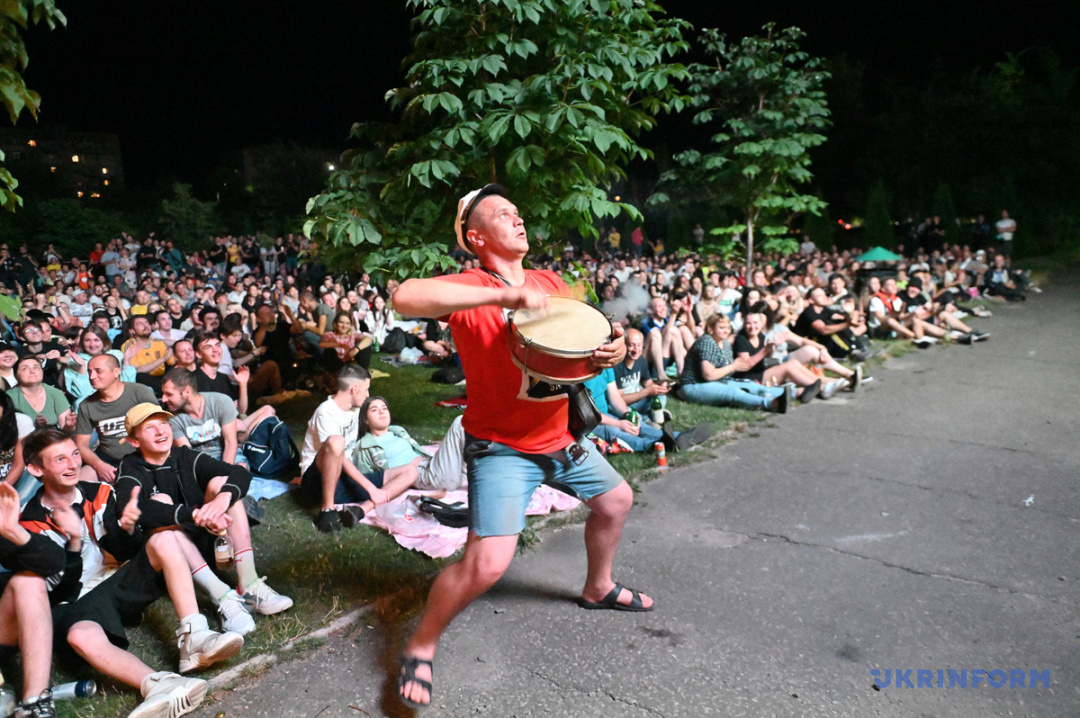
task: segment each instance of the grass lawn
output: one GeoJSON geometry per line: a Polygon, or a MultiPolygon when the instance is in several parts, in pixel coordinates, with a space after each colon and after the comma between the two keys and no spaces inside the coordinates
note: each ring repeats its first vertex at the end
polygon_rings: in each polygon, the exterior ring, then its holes
{"type": "MultiPolygon", "coordinates": [[[[432,576],[446,563],[399,547],[389,535],[366,525],[327,536],[316,532],[312,520],[316,507],[302,505],[290,494],[263,503],[267,513],[265,523],[252,529],[258,570],[274,588],[296,600],[294,608],[275,617],[256,617],[258,627],[238,657],[204,674],[205,678],[264,652],[278,652],[285,643],[322,627],[355,608],[370,604],[384,621],[403,620],[420,609],[432,576]]],[[[395,422],[404,425],[420,443],[438,440],[458,411],[434,406],[434,402],[462,394],[465,388],[430,383],[431,369],[424,367],[390,367],[376,360],[372,367],[390,373],[390,377],[373,380],[371,394],[387,397],[395,422]]],[[[711,423],[715,436],[700,449],[667,455],[672,468],[715,457],[712,451],[738,433],[773,426],[768,413],[695,405],[672,399],[669,403],[677,430],[687,429],[703,421],[711,423]]],[[[133,652],[155,668],[174,671],[178,660],[174,634],[177,623],[170,604],[163,599],[149,610],[141,627],[130,631],[133,652]]],[[[84,718],[126,715],[137,703],[137,692],[104,683],[106,696],[58,703],[58,716],[84,718]]],[[[653,455],[631,454],[611,456],[611,462],[636,489],[659,476],[653,455]]],[[[302,443],[306,422],[324,396],[316,395],[277,407],[280,416],[290,426],[298,445],[302,443]]],[[[549,517],[533,517],[522,539],[523,551],[537,540],[537,530],[549,517]]],[[[56,683],[90,677],[89,668],[74,672],[63,666],[56,667],[56,683]]],[[[911,350],[905,342],[883,342],[893,357],[911,350]]],[[[19,685],[17,670],[10,670],[11,685],[19,685]]],[[[314,646],[303,646],[290,655],[298,655],[314,646]]],[[[583,513],[554,520],[578,520],[583,513]]],[[[218,625],[212,615],[211,627],[218,625]]]]}

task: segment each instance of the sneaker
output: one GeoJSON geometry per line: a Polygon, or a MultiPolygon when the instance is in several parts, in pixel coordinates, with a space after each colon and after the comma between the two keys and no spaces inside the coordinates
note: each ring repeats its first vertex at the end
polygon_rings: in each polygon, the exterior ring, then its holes
{"type": "Polygon", "coordinates": [[[866,351],[859,349],[854,349],[848,354],[848,358],[854,361],[859,362],[864,362],[868,360],[870,356],[866,351]]]}
{"type": "Polygon", "coordinates": [[[51,690],[45,689],[38,697],[29,699],[16,706],[14,714],[15,718],[55,718],[56,714],[54,702],[51,690]]]}
{"type": "Polygon", "coordinates": [[[934,338],[924,335],[925,336],[915,339],[911,340],[914,345],[922,349],[928,348],[937,342],[934,338]]]}
{"type": "Polygon", "coordinates": [[[347,528],[351,529],[361,523],[365,515],[364,511],[356,504],[345,504],[338,513],[341,523],[347,528]]]}
{"type": "Polygon", "coordinates": [[[992,312],[983,306],[979,305],[979,306],[974,307],[974,313],[976,316],[985,318],[993,316],[992,312]]]}
{"type": "Polygon", "coordinates": [[[633,448],[622,438],[616,437],[612,443],[618,447],[618,451],[614,453],[635,453],[633,448]]]}
{"type": "Polygon", "coordinates": [[[703,422],[698,425],[692,430],[680,433],[676,438],[676,446],[679,451],[684,451],[707,440],[712,434],[712,429],[710,425],[703,422]]]}
{"type": "Polygon", "coordinates": [[[804,404],[808,403],[814,399],[819,393],[823,382],[819,379],[812,384],[804,388],[802,392],[799,395],[799,401],[804,404]]]}
{"type": "Polygon", "coordinates": [[[244,646],[244,639],[240,634],[231,632],[218,633],[209,629],[206,617],[199,612],[185,619],[176,633],[178,639],[179,655],[179,670],[181,674],[194,670],[199,670],[236,655],[244,646]]]}
{"type": "Polygon", "coordinates": [[[850,384],[849,389],[851,392],[855,392],[863,382],[864,376],[864,364],[859,364],[854,367],[854,372],[855,372],[849,381],[850,384]]]}
{"type": "Polygon", "coordinates": [[[830,399],[839,391],[849,386],[849,382],[845,379],[841,378],[830,382],[823,386],[820,392],[820,398],[824,400],[830,399]]]}
{"type": "Polygon", "coordinates": [[[244,603],[254,611],[264,615],[273,615],[291,608],[294,603],[292,599],[280,594],[268,586],[265,582],[265,577],[261,577],[247,587],[242,596],[244,603]]]}
{"type": "Polygon", "coordinates": [[[966,334],[962,334],[957,340],[957,343],[964,345],[971,345],[973,342],[973,335],[970,333],[966,334]]]}
{"type": "Polygon", "coordinates": [[[142,688],[144,700],[127,718],[178,718],[191,712],[202,702],[209,688],[207,681],[192,677],[183,677],[177,674],[168,672],[156,672],[143,679],[142,688]]]}
{"type": "Polygon", "coordinates": [[[988,340],[990,338],[991,334],[987,332],[974,331],[971,336],[974,342],[979,342],[988,340]]]}
{"type": "Polygon", "coordinates": [[[775,413],[786,414],[788,410],[790,397],[789,391],[785,388],[782,394],[774,398],[770,403],[768,407],[769,410],[775,413]]]}
{"type": "Polygon", "coordinates": [[[255,630],[255,622],[247,608],[244,600],[238,592],[230,590],[227,594],[218,601],[216,608],[221,621],[221,627],[224,632],[237,634],[243,636],[248,634],[255,630]]]}
{"type": "Polygon", "coordinates": [[[342,523],[337,511],[332,510],[324,510],[320,511],[315,522],[318,531],[325,533],[333,533],[342,530],[342,523]]]}

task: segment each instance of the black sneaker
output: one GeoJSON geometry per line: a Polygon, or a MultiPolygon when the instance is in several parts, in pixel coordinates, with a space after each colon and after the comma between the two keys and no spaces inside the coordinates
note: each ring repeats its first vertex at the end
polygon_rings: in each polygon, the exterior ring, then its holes
{"type": "Polygon", "coordinates": [[[351,529],[361,523],[365,515],[362,509],[357,505],[345,505],[339,514],[340,522],[346,527],[351,529]]]}
{"type": "Polygon", "coordinates": [[[972,338],[974,342],[979,342],[987,340],[990,338],[991,334],[987,332],[974,331],[972,334],[972,338]]]}
{"type": "Polygon", "coordinates": [[[325,510],[319,512],[318,516],[315,522],[317,529],[323,533],[333,533],[342,530],[342,523],[337,511],[333,510],[325,510]]]}
{"type": "Polygon", "coordinates": [[[712,435],[712,429],[710,425],[703,422],[698,425],[692,430],[680,433],[676,438],[676,446],[679,451],[684,451],[707,440],[712,435]]]}
{"type": "Polygon", "coordinates": [[[956,340],[958,344],[967,345],[971,345],[974,340],[973,333],[967,333],[962,335],[956,340]]]}
{"type": "Polygon", "coordinates": [[[51,691],[46,688],[37,698],[31,699],[19,704],[16,708],[14,714],[15,718],[56,718],[56,714],[55,707],[51,691]]]}
{"type": "Polygon", "coordinates": [[[821,390],[822,382],[819,378],[813,384],[806,387],[803,390],[799,395],[799,401],[804,404],[808,403],[818,396],[821,390]]]}
{"type": "Polygon", "coordinates": [[[670,424],[666,423],[661,426],[662,435],[661,440],[667,452],[674,452],[678,451],[677,442],[675,435],[670,424]]]}
{"type": "Polygon", "coordinates": [[[786,414],[789,406],[789,394],[786,387],[782,394],[774,398],[768,407],[770,411],[782,414],[786,414]]]}

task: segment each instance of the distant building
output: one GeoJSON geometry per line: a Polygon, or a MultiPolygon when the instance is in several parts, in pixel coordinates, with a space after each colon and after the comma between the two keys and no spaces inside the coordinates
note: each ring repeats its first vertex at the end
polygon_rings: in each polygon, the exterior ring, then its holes
{"type": "Polygon", "coordinates": [[[0,148],[6,155],[6,163],[13,167],[31,167],[38,172],[54,175],[51,186],[61,193],[78,198],[97,199],[123,190],[124,176],[119,137],[114,134],[71,130],[64,127],[32,126],[0,127],[0,148]]]}

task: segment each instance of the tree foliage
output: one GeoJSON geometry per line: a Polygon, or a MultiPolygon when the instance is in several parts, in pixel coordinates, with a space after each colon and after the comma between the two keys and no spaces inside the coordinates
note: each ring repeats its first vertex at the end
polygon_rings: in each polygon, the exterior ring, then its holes
{"type": "Polygon", "coordinates": [[[884,184],[879,180],[873,187],[870,192],[864,230],[865,248],[869,249],[878,246],[891,250],[896,246],[894,225],[889,210],[884,184]]]}
{"type": "Polygon", "coordinates": [[[755,230],[769,238],[762,247],[767,251],[795,251],[798,243],[784,237],[793,218],[803,212],[818,213],[824,206],[824,201],[797,188],[811,179],[809,150],[826,141],[822,132],[829,124],[829,111],[822,85],[828,74],[822,68],[822,61],[799,50],[798,42],[805,34],[795,27],[778,30],[772,22],[763,27],[764,35],[747,37],[733,43],[715,29],[704,30],[700,38],[711,64],[692,64],[690,92],[695,124],[719,127],[711,139],[713,151],[688,150],[674,156],[679,167],[664,174],[652,201],[660,203],[706,191],[715,202],[736,208],[744,219],[743,223],[711,230],[716,235],[746,234],[748,268],[752,264],[755,230]]]}
{"type": "MultiPolygon", "coordinates": [[[[22,74],[29,60],[22,34],[30,24],[44,23],[53,30],[57,23],[66,24],[66,18],[52,0],[0,0],[0,97],[12,123],[15,124],[24,110],[36,119],[40,103],[40,95],[26,87],[22,74]]],[[[19,183],[4,165],[4,153],[0,150],[0,205],[12,212],[22,204],[22,200],[15,192],[19,183]]]]}
{"type": "Polygon", "coordinates": [[[428,271],[445,262],[453,240],[452,220],[459,195],[493,181],[505,186],[523,214],[534,238],[561,238],[572,232],[596,237],[595,220],[625,213],[640,221],[639,210],[609,198],[604,188],[624,176],[623,167],[633,159],[650,157],[636,139],[655,125],[657,114],[684,107],[675,81],[686,78],[685,69],[669,59],[687,46],[681,37],[688,24],[665,17],[659,4],[646,0],[408,0],[417,14],[413,53],[407,60],[406,85],[386,94],[401,121],[393,126],[355,125],[352,134],[362,148],[347,154],[345,167],[331,175],[327,190],[310,200],[305,231],[333,256],[368,270],[401,276],[428,271]]]}
{"type": "Polygon", "coordinates": [[[191,185],[178,183],[173,185],[173,198],[162,200],[159,221],[162,238],[172,241],[180,248],[190,250],[203,248],[208,245],[209,238],[219,231],[219,223],[213,203],[200,201],[191,194],[191,185]]]}

